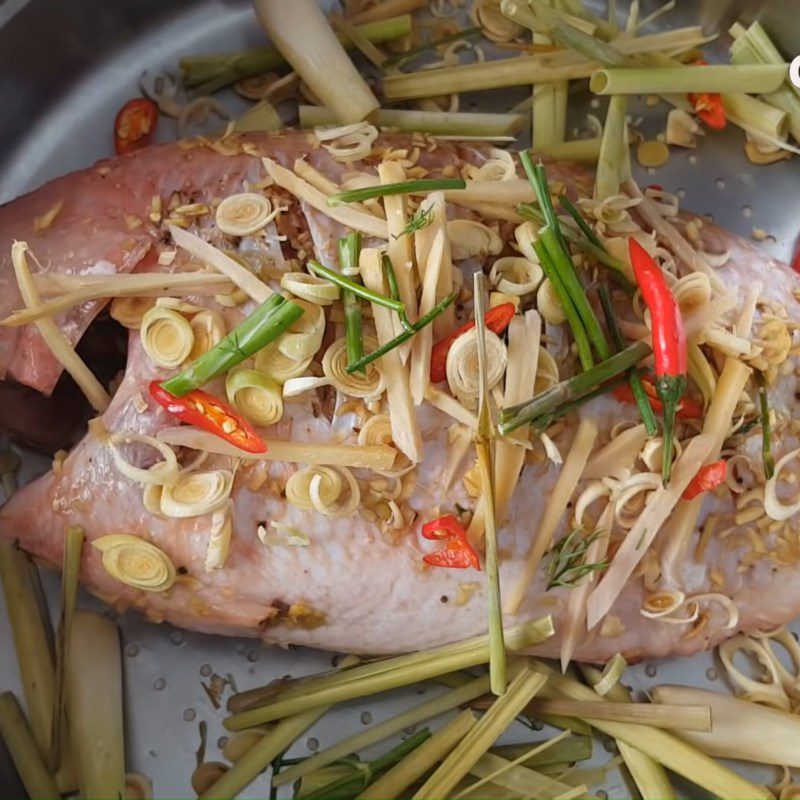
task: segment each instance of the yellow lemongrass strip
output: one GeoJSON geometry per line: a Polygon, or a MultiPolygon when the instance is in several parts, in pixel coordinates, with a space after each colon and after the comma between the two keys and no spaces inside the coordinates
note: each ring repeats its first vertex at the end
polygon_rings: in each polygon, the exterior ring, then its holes
{"type": "MultiPolygon", "coordinates": [[[[417,319],[417,304],[414,269],[414,256],[412,235],[402,234],[407,224],[408,209],[407,204],[407,195],[388,195],[383,198],[384,210],[386,215],[388,238],[387,254],[392,265],[397,281],[400,297],[404,304],[406,316],[413,324],[417,319]]],[[[406,180],[406,173],[404,167],[396,161],[384,161],[378,167],[378,175],[382,184],[400,183],[406,180]]],[[[406,363],[411,351],[411,342],[409,341],[398,348],[402,362],[406,363]]],[[[396,335],[401,333],[402,329],[398,316],[392,313],[391,317],[396,335]]]]}
{"type": "Polygon", "coordinates": [[[600,480],[609,476],[616,477],[624,470],[630,469],[648,438],[644,425],[640,424],[633,427],[625,429],[597,451],[588,461],[583,474],[584,479],[593,479],[600,480]]]}
{"type": "MultiPolygon", "coordinates": [[[[412,346],[410,376],[412,399],[417,406],[423,402],[430,384],[430,365],[433,340],[433,325],[427,325],[412,338],[412,346]]],[[[447,246],[446,232],[440,228],[436,232],[426,261],[419,310],[420,317],[426,315],[435,307],[438,282],[445,260],[445,250],[447,246]]]]}
{"type": "Polygon", "coordinates": [[[697,338],[709,324],[715,321],[739,305],[738,294],[734,291],[730,291],[716,297],[686,315],[684,322],[684,329],[687,339],[697,338]]]}
{"type": "MultiPolygon", "coordinates": [[[[408,371],[402,361],[399,351],[395,349],[383,355],[376,363],[378,370],[382,373],[387,395],[388,412],[391,423],[392,438],[399,450],[403,453],[414,463],[420,463],[424,456],[424,447],[411,392],[408,371]]],[[[365,248],[360,253],[360,269],[364,285],[375,292],[386,295],[388,290],[381,261],[382,253],[378,250],[365,248]]],[[[393,320],[396,316],[391,310],[372,303],[374,321],[379,345],[384,346],[396,336],[393,320]]]]}
{"type": "Polygon", "coordinates": [[[252,272],[227,255],[198,236],[171,224],[169,229],[175,243],[179,247],[189,252],[192,256],[226,276],[253,300],[260,304],[264,303],[274,292],[252,272]]]}
{"type": "Polygon", "coordinates": [[[795,715],[779,709],[771,708],[725,694],[686,686],[665,685],[653,687],[651,696],[654,703],[671,703],[673,708],[682,705],[702,703],[710,707],[713,718],[713,729],[709,732],[677,731],[679,737],[710,756],[737,759],[765,764],[784,765],[795,768],[800,767],[800,751],[797,744],[800,739],[800,719],[795,715]]]}
{"type": "Polygon", "coordinates": [[[308,465],[319,465],[338,466],[369,469],[391,469],[398,452],[394,448],[386,446],[366,446],[320,442],[293,442],[265,439],[268,449],[267,453],[257,454],[247,453],[212,434],[188,427],[166,428],[158,433],[158,439],[165,443],[248,460],[287,462],[308,465]]]}
{"type": "Polygon", "coordinates": [[[448,190],[444,192],[445,198],[450,202],[469,207],[473,203],[486,203],[514,207],[519,203],[535,201],[535,194],[528,180],[513,178],[512,179],[499,181],[493,180],[467,180],[465,189],[448,190]]]}
{"type": "Polygon", "coordinates": [[[674,465],[668,487],[659,487],[651,496],[644,510],[616,553],[609,567],[587,601],[587,620],[590,631],[608,613],[632,573],[667,519],[681,499],[681,495],[697,471],[699,465],[705,462],[715,448],[715,439],[711,434],[706,433],[692,439],[674,465]]]}
{"type": "Polygon", "coordinates": [[[425,400],[436,408],[449,416],[458,422],[466,426],[471,430],[477,429],[477,416],[471,411],[467,409],[455,398],[433,386],[429,386],[425,393],[425,400]]]}
{"type": "Polygon", "coordinates": [[[494,702],[484,715],[447,757],[418,791],[414,794],[414,800],[436,800],[443,797],[448,797],[459,782],[469,773],[470,769],[508,727],[515,718],[546,683],[546,678],[529,667],[526,660],[518,673],[509,685],[505,694],[494,702]]]}
{"type": "MultiPolygon", "coordinates": [[[[454,267],[451,252],[452,245],[448,235],[447,209],[444,194],[440,192],[435,192],[429,195],[429,207],[432,211],[432,221],[428,227],[431,236],[435,238],[441,232],[445,237],[439,266],[434,305],[452,293],[454,287],[453,282],[454,267]]],[[[455,326],[455,304],[451,303],[425,330],[429,330],[432,341],[437,341],[450,333],[455,326]]],[[[419,316],[423,317],[424,313],[420,307],[419,316]]]]}
{"type": "MultiPolygon", "coordinates": [[[[189,273],[152,273],[114,276],[112,279],[107,276],[81,276],[81,284],[84,288],[71,291],[54,299],[25,310],[16,312],[5,318],[0,324],[8,326],[18,326],[28,324],[44,317],[50,317],[60,312],[91,300],[115,297],[148,296],[162,297],[167,296],[183,296],[191,294],[200,294],[223,293],[231,289],[230,282],[225,276],[207,272],[198,271],[189,273]],[[97,281],[89,281],[88,278],[103,278],[97,281]]],[[[33,280],[41,292],[43,286],[48,286],[47,281],[33,280]]]]}
{"type": "Polygon", "coordinates": [[[505,603],[505,612],[512,614],[517,613],[524,597],[537,571],[542,558],[550,544],[566,509],[568,503],[581,477],[597,437],[598,431],[596,423],[589,419],[582,419],[580,423],[558,478],[549,497],[537,531],[526,556],[522,571],[505,603]]]}
{"type": "MultiPolygon", "coordinates": [[[[769,800],[773,797],[768,790],[741,777],[727,767],[702,753],[667,731],[638,724],[592,720],[593,727],[636,748],[667,768],[686,778],[716,797],[727,798],[747,798],[751,800],[769,800]]],[[[541,695],[548,698],[560,697],[573,700],[603,702],[601,698],[590,688],[566,676],[560,675],[552,668],[540,661],[534,661],[532,666],[547,677],[547,684],[541,695]]]]}
{"type": "Polygon", "coordinates": [[[315,209],[348,228],[359,231],[365,234],[383,239],[388,239],[388,234],[386,222],[372,215],[358,211],[346,205],[328,206],[326,195],[291,171],[281,166],[269,158],[263,158],[262,162],[268,174],[278,186],[286,190],[315,209]]]}
{"type": "MultiPolygon", "coordinates": [[[[732,416],[751,373],[751,369],[736,358],[727,357],[718,381],[715,395],[707,411],[702,432],[711,436],[713,440],[713,447],[704,462],[709,463],[719,458],[722,445],[730,429],[732,416]]],[[[690,537],[697,527],[697,522],[704,498],[700,496],[691,500],[684,500],[678,504],[662,537],[662,548],[661,555],[664,570],[670,570],[682,559],[690,537]]]]}
{"type": "MultiPolygon", "coordinates": [[[[470,774],[488,782],[492,787],[498,786],[508,790],[506,796],[516,798],[530,797],[536,800],[554,800],[572,789],[569,785],[520,764],[517,759],[513,762],[504,757],[493,752],[486,752],[470,769],[470,774]]],[[[471,788],[458,795],[467,798],[480,798],[484,796],[480,792],[474,793],[471,788]]],[[[527,752],[524,757],[529,760],[531,754],[527,752]]]]}
{"type": "MultiPolygon", "coordinates": [[[[110,403],[110,395],[75,351],[52,319],[46,318],[35,321],[36,328],[55,359],[60,363],[86,396],[95,411],[104,411],[110,403]]],[[[14,241],[11,250],[12,262],[21,297],[26,307],[37,307],[41,305],[40,297],[33,281],[27,261],[28,246],[26,242],[14,241]]]]}
{"type": "MultiPolygon", "coordinates": [[[[534,386],[541,333],[541,319],[537,311],[528,311],[524,317],[513,317],[508,329],[508,356],[503,403],[507,407],[523,402],[534,394],[534,386]]],[[[497,520],[501,524],[517,484],[525,458],[526,452],[524,448],[500,439],[496,444],[495,467],[495,512],[497,520]]],[[[485,503],[482,496],[476,506],[468,531],[473,542],[480,537],[484,529],[485,503]]],[[[529,435],[526,429],[520,429],[510,434],[509,438],[519,441],[527,440],[529,435]]]]}

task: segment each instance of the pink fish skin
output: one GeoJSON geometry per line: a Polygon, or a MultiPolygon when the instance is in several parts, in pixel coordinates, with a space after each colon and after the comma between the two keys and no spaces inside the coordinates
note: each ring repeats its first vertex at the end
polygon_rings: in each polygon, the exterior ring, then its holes
{"type": "MultiPolygon", "coordinates": [[[[486,592],[483,572],[423,568],[420,558],[431,546],[420,537],[421,522],[471,502],[459,480],[445,496],[441,489],[450,419],[425,405],[419,415],[426,453],[409,506],[418,514],[413,526],[394,537],[361,514],[333,519],[293,507],[280,491],[295,465],[273,463],[266,467],[240,464],[235,477],[232,545],[225,567],[208,572],[204,567],[211,526],[208,516],[177,520],[154,515],[144,508],[141,488],[116,470],[104,437],[89,433],[59,468],[20,490],[0,512],[0,537],[15,542],[46,564],[60,564],[65,526],[82,524],[88,538],[81,578],[91,591],[119,609],[137,608],[151,619],[211,633],[248,636],[280,644],[296,643],[339,651],[384,654],[433,647],[486,631],[486,592]],[[137,535],[162,548],[179,570],[182,579],[168,592],[146,593],[121,584],[106,572],[91,541],[114,532],[137,535]],[[306,532],[309,546],[262,545],[257,529],[274,521],[306,532]],[[287,607],[312,611],[307,617],[286,615],[287,607]]],[[[264,179],[256,155],[225,156],[206,148],[169,144],[56,181],[19,202],[0,213],[0,228],[6,237],[27,238],[47,270],[63,266],[55,257],[59,241],[75,243],[81,213],[68,204],[46,232],[17,231],[11,223],[44,211],[71,186],[83,188],[84,213],[104,214],[108,236],[84,235],[71,270],[108,258],[110,240],[119,251],[126,236],[140,236],[148,245],[133,265],[117,252],[116,269],[143,269],[157,236],[146,220],[154,192],[165,198],[175,190],[199,202],[241,190],[244,182],[264,179]],[[124,212],[144,218],[143,230],[129,231],[124,212]]],[[[584,633],[575,655],[582,660],[603,662],[619,651],[630,659],[692,653],[716,644],[738,631],[772,628],[800,612],[797,565],[764,558],[741,570],[745,547],[712,537],[700,562],[690,557],[662,579],[690,594],[720,590],[735,603],[740,613],[736,627],[724,628],[727,614],[719,603],[704,604],[707,623],[690,636],[684,626],[648,620],[639,613],[646,589],[639,575],[627,584],[612,610],[615,626],[584,633]]],[[[548,462],[527,463],[499,534],[502,585],[513,586],[559,471],[548,462]]],[[[146,396],[149,382],[166,374],[152,365],[133,332],[124,378],[102,420],[108,432],[155,434],[174,422],[146,396]]],[[[799,282],[785,265],[767,260],[753,246],[707,223],[701,232],[708,251],[731,250],[731,259],[718,272],[728,286],[746,288],[758,280],[764,282],[763,295],[783,303],[793,317],[799,313],[791,294],[799,282]]],[[[315,398],[288,405],[282,422],[263,432],[267,438],[315,442],[341,438],[355,420],[328,419],[315,398]]],[[[507,624],[552,614],[557,632],[537,652],[557,656],[569,589],[548,590],[542,569],[527,591],[518,615],[506,617],[507,624]]],[[[288,165],[307,152],[320,170],[332,173],[338,167],[303,134],[248,139],[258,153],[268,154],[288,165]]],[[[319,214],[295,202],[290,212],[294,224],[322,250],[342,232],[319,214]]],[[[604,438],[615,423],[635,419],[635,411],[604,397],[585,407],[583,414],[596,418],[604,438]]],[[[11,375],[46,392],[56,368],[36,369],[16,357],[12,347],[4,369],[11,375]]],[[[426,157],[431,166],[481,160],[482,147],[444,145],[426,157]]],[[[592,177],[576,166],[549,165],[550,177],[587,192],[592,177]]],[[[769,398],[776,413],[792,413],[797,378],[786,376],[769,398]]],[[[705,511],[732,511],[731,495],[711,501],[705,511]]],[[[230,468],[229,458],[211,456],[202,468],[230,468]]],[[[564,452],[575,426],[568,425],[556,440],[564,452]]],[[[414,145],[409,137],[384,137],[395,148],[414,145]]],[[[788,438],[776,443],[776,458],[794,446],[788,438]]],[[[761,435],[753,433],[747,442],[748,451],[757,453],[761,435]]],[[[153,460],[145,451],[131,453],[142,466],[153,460]]],[[[82,310],[76,331],[90,319],[94,310],[82,310]]],[[[6,263],[0,279],[11,285],[6,263]]]]}

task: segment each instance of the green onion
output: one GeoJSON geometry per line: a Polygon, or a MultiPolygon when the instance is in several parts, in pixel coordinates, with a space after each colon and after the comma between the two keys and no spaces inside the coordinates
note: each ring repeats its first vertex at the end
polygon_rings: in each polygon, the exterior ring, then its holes
{"type": "Polygon", "coordinates": [[[501,411],[498,429],[501,435],[505,435],[525,424],[529,424],[538,418],[554,411],[563,404],[580,398],[590,392],[594,391],[604,383],[622,374],[652,353],[651,345],[644,341],[639,341],[588,370],[565,380],[541,393],[529,401],[501,411]]]}
{"type": "Polygon", "coordinates": [[[766,381],[762,372],[756,371],[755,375],[756,379],[760,408],[760,413],[762,428],[762,462],[766,478],[771,479],[774,474],[774,460],[771,443],[771,431],[770,412],[767,393],[766,381]]]}
{"type": "Polygon", "coordinates": [[[565,193],[559,197],[560,203],[573,219],[578,227],[585,236],[588,241],[596,247],[605,250],[605,248],[595,232],[583,217],[579,211],[572,203],[565,193]]]}
{"type": "Polygon", "coordinates": [[[231,369],[260,350],[275,339],[301,317],[304,312],[301,307],[277,294],[273,294],[257,309],[215,346],[197,359],[184,370],[163,383],[162,388],[177,397],[181,397],[202,386],[215,377],[231,369]]]}
{"type": "Polygon", "coordinates": [[[326,203],[330,206],[359,202],[391,195],[406,194],[419,194],[441,190],[457,190],[466,188],[466,181],[462,179],[424,179],[377,185],[352,190],[329,196],[326,203]]]}
{"type": "Polygon", "coordinates": [[[385,68],[397,65],[409,59],[445,44],[481,35],[481,27],[471,27],[433,41],[427,42],[391,57],[384,61],[383,66],[385,68]]]}
{"type": "Polygon", "coordinates": [[[358,297],[394,311],[403,319],[405,308],[402,302],[373,291],[325,266],[314,260],[310,260],[307,265],[308,270],[350,292],[358,297]]]}
{"type": "MultiPolygon", "coordinates": [[[[352,291],[342,290],[342,302],[344,314],[348,366],[358,362],[363,355],[362,311],[359,301],[352,291]]],[[[361,235],[357,232],[351,232],[345,237],[339,240],[339,261],[341,270],[358,270],[358,263],[361,246],[361,235]]]]}
{"type": "Polygon", "coordinates": [[[393,266],[389,257],[384,254],[381,260],[383,270],[384,270],[391,297],[395,300],[400,300],[400,292],[393,266]]]}
{"type": "MultiPolygon", "coordinates": [[[[649,436],[655,436],[658,431],[656,418],[643,385],[639,369],[634,368],[629,372],[628,381],[647,432],[649,436]]],[[[599,289],[599,294],[607,324],[617,351],[621,351],[625,344],[618,324],[607,285],[602,285],[599,289]]]]}

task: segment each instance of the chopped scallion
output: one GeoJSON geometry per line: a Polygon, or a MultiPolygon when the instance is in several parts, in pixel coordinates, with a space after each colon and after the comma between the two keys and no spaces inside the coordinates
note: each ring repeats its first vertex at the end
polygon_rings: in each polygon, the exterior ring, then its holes
{"type": "Polygon", "coordinates": [[[755,375],[757,384],[760,408],[760,413],[762,428],[762,462],[766,478],[769,479],[773,478],[775,465],[772,451],[771,438],[771,429],[770,412],[768,399],[766,381],[762,372],[756,371],[755,375]]]}
{"type": "MultiPolygon", "coordinates": [[[[348,366],[358,362],[363,354],[362,312],[359,300],[351,290],[342,290],[342,302],[344,314],[348,366]]],[[[361,235],[357,232],[351,232],[345,237],[339,240],[339,261],[341,270],[354,270],[358,269],[359,256],[361,248],[361,235]]]]}
{"type": "Polygon", "coordinates": [[[329,196],[326,200],[329,206],[360,202],[390,195],[407,194],[418,194],[442,190],[457,190],[466,188],[466,181],[462,179],[446,179],[426,179],[383,184],[356,189],[329,196]]]}

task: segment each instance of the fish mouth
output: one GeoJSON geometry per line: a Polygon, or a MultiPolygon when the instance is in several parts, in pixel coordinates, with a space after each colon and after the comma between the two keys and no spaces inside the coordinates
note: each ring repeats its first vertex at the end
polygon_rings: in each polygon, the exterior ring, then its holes
{"type": "MultiPolygon", "coordinates": [[[[83,393],[69,374],[65,370],[49,396],[14,380],[0,381],[0,430],[16,443],[37,452],[50,455],[61,449],[70,449],[85,434],[87,421],[96,414],[83,393]]],[[[128,331],[104,311],[95,318],[78,343],[76,351],[85,363],[90,364],[93,372],[106,387],[112,386],[127,364],[128,331]]]]}

